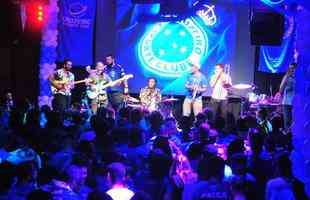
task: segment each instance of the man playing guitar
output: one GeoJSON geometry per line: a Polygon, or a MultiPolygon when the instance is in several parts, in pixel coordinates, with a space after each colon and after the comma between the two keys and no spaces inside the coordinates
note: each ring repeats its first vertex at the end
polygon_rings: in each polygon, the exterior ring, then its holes
{"type": "Polygon", "coordinates": [[[185,86],[187,90],[187,95],[183,103],[183,116],[190,116],[192,108],[195,116],[202,111],[203,105],[202,100],[202,96],[203,92],[205,92],[207,88],[207,80],[205,76],[200,71],[200,67],[199,63],[191,62],[192,67],[191,68],[191,74],[192,75],[188,76],[185,86]]]}
{"type": "Polygon", "coordinates": [[[74,75],[70,71],[72,67],[72,62],[69,60],[65,60],[62,68],[57,70],[52,74],[49,76],[49,80],[51,84],[52,88],[52,92],[54,96],[54,98],[52,104],[53,110],[64,112],[68,109],[69,109],[71,102],[71,91],[74,87],[74,75]]]}
{"type": "Polygon", "coordinates": [[[229,74],[224,72],[224,65],[222,64],[216,64],[214,73],[211,77],[210,81],[210,85],[212,89],[212,102],[214,107],[214,111],[216,115],[219,115],[226,119],[226,107],[228,92],[227,88],[232,85],[231,76],[230,78],[229,74]]]}
{"type": "MultiPolygon", "coordinates": [[[[109,95],[109,101],[114,109],[115,110],[119,110],[123,104],[124,100],[124,95],[122,94],[128,94],[128,84],[127,80],[124,81],[116,84],[109,88],[108,97],[109,95]]],[[[118,80],[125,76],[125,72],[123,67],[115,62],[115,59],[113,55],[110,54],[106,56],[106,66],[104,70],[104,71],[112,80],[113,81],[118,80]]]]}
{"type": "Polygon", "coordinates": [[[89,72],[89,80],[91,80],[87,85],[87,95],[90,100],[91,107],[93,115],[94,114],[98,113],[97,112],[98,107],[107,107],[109,104],[106,88],[102,88],[104,85],[109,83],[112,81],[110,77],[106,74],[104,72],[104,65],[102,62],[98,62],[97,61],[95,70],[91,70],[90,68],[85,69],[89,72]]]}

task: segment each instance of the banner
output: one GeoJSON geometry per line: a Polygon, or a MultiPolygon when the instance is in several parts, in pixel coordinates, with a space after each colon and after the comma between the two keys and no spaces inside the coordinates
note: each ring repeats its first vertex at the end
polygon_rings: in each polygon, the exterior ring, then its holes
{"type": "MultiPolygon", "coordinates": [[[[194,60],[201,64],[201,71],[209,78],[213,73],[214,67],[216,63],[224,63],[231,64],[234,58],[236,38],[236,11],[229,7],[223,6],[219,4],[209,4],[205,3],[198,11],[188,18],[178,21],[174,21],[138,20],[140,17],[133,17],[127,27],[118,31],[116,44],[117,44],[116,54],[117,62],[123,66],[126,72],[135,74],[134,81],[129,81],[131,92],[138,93],[146,84],[147,77],[156,77],[158,85],[163,94],[183,95],[186,91],[184,85],[187,77],[191,70],[191,66],[188,61],[194,60]]],[[[138,16],[138,12],[144,13],[144,9],[140,7],[133,9],[134,13],[130,16],[138,16]]],[[[149,5],[147,10],[152,10],[149,5]]],[[[154,5],[156,11],[157,5],[154,5]]]]}
{"type": "Polygon", "coordinates": [[[59,28],[58,26],[59,34],[58,56],[57,60],[62,61],[65,59],[70,59],[73,63],[74,66],[82,66],[89,65],[93,63],[93,37],[94,25],[96,9],[96,0],[60,0],[59,3],[60,12],[59,15],[59,28]]]}

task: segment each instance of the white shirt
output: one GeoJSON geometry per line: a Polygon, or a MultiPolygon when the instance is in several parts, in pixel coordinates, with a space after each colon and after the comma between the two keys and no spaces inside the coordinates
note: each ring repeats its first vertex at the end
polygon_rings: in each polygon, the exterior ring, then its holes
{"type": "Polygon", "coordinates": [[[213,86],[212,94],[212,98],[218,100],[226,100],[228,93],[227,88],[226,90],[223,86],[223,82],[227,83],[225,84],[230,84],[232,83],[231,78],[228,74],[224,74],[220,75],[222,76],[218,81],[217,79],[219,75],[215,74],[211,77],[210,84],[212,86],[213,86]],[[216,83],[216,79],[217,81],[216,83]],[[214,84],[216,85],[213,85],[214,84]]]}
{"type": "Polygon", "coordinates": [[[129,200],[134,196],[134,192],[128,189],[129,188],[120,187],[116,187],[111,189],[106,192],[113,200],[129,200]]]}

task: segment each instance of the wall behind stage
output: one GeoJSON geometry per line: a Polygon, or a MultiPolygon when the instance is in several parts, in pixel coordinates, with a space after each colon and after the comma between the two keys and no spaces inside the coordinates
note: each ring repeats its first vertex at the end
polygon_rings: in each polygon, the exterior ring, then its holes
{"type": "MultiPolygon", "coordinates": [[[[175,22],[148,22],[139,20],[139,14],[146,10],[150,10],[156,12],[156,6],[150,7],[150,4],[146,7],[139,5],[133,5],[127,2],[127,3],[117,5],[117,9],[116,23],[118,27],[116,45],[116,54],[117,62],[123,66],[128,73],[132,73],[136,76],[130,82],[131,92],[138,93],[141,87],[145,86],[147,77],[153,76],[158,79],[159,86],[165,94],[185,94],[184,83],[190,70],[189,60],[199,60],[202,65],[202,71],[209,79],[212,74],[216,63],[221,63],[230,64],[233,83],[252,83],[254,75],[254,48],[250,45],[248,13],[248,6],[244,4],[206,4],[203,12],[196,15],[183,21],[175,22]]],[[[210,90],[205,95],[210,95],[210,90]]]]}

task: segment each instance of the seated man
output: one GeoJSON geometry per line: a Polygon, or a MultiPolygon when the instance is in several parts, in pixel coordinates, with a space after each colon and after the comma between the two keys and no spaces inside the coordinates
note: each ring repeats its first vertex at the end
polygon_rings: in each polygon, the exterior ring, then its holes
{"type": "Polygon", "coordinates": [[[151,112],[157,110],[158,110],[159,104],[161,101],[161,96],[160,89],[156,88],[156,84],[157,82],[155,78],[154,77],[150,77],[149,79],[148,77],[148,85],[140,90],[140,99],[143,106],[145,108],[149,111],[151,112]]]}
{"type": "Polygon", "coordinates": [[[134,196],[134,192],[129,189],[128,188],[125,182],[126,182],[126,170],[125,166],[121,163],[113,163],[108,166],[108,171],[107,176],[108,180],[110,183],[110,188],[106,193],[114,200],[129,200],[134,196]]]}

